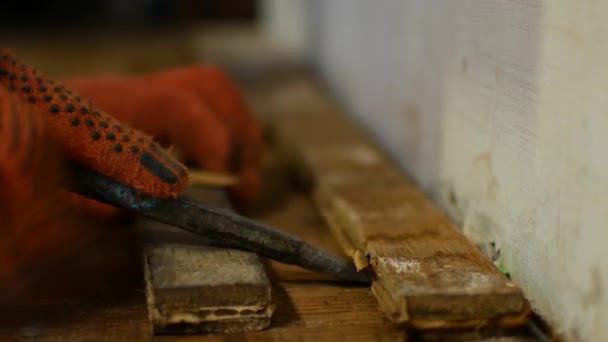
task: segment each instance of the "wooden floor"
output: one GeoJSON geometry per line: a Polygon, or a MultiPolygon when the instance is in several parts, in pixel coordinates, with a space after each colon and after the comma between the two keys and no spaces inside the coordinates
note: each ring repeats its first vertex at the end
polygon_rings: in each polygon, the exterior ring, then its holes
{"type": "MultiPolygon", "coordinates": [[[[322,276],[298,268],[270,262],[268,268],[275,285],[274,294],[277,307],[270,328],[265,331],[243,335],[178,337],[174,336],[158,337],[154,339],[172,341],[225,341],[316,340],[330,341],[343,340],[364,341],[368,340],[399,341],[404,340],[404,333],[393,327],[379,313],[375,299],[371,294],[369,288],[345,286],[322,276]]],[[[92,299],[88,301],[72,302],[60,308],[62,320],[45,319],[20,325],[0,328],[0,340],[73,341],[125,341],[149,340],[151,336],[146,310],[143,283],[134,284],[130,295],[118,302],[113,297],[92,299]]],[[[306,195],[292,194],[280,210],[259,218],[263,221],[295,233],[312,242],[338,253],[341,252],[306,195]]],[[[49,312],[47,317],[52,317],[57,313],[49,312]]]]}

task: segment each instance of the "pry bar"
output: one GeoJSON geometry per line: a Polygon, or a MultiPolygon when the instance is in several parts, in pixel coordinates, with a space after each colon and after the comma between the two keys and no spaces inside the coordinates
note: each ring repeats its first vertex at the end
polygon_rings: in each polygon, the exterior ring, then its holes
{"type": "Polygon", "coordinates": [[[295,265],[346,281],[369,284],[370,280],[366,273],[357,271],[353,264],[314,246],[294,235],[262,224],[227,210],[195,201],[184,196],[173,199],[161,198],[145,194],[95,172],[73,165],[75,181],[70,184],[70,191],[110,205],[134,211],[148,218],[186,230],[211,240],[216,245],[249,251],[283,263],[295,265]]]}

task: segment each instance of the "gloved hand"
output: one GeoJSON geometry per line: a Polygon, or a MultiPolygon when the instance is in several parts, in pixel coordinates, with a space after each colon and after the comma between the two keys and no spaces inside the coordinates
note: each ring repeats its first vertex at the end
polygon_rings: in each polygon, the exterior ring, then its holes
{"type": "MultiPolygon", "coordinates": [[[[0,213],[3,219],[0,224],[3,237],[0,242],[0,303],[8,298],[37,289],[39,270],[48,270],[48,265],[59,265],[63,260],[78,257],[77,269],[81,271],[91,268],[96,274],[102,274],[101,263],[111,270],[119,270],[124,253],[113,253],[107,246],[128,245],[129,240],[86,216],[81,206],[73,206],[74,202],[83,200],[60,189],[58,184],[70,178],[64,167],[66,161],[75,162],[145,193],[162,197],[176,197],[187,184],[186,168],[147,134],[132,127],[131,123],[176,145],[206,169],[222,170],[226,168],[231,144],[234,140],[242,146],[240,174],[245,178],[243,188],[235,188],[235,195],[249,199],[257,184],[256,168],[262,142],[255,122],[246,112],[235,89],[218,71],[206,68],[194,68],[208,75],[216,75],[218,81],[197,86],[197,77],[190,79],[184,69],[136,78],[114,78],[112,90],[104,88],[108,78],[67,81],[85,93],[90,93],[108,108],[116,110],[127,123],[119,120],[93,104],[90,100],[50,80],[17,59],[6,49],[0,48],[0,190],[0,213]],[[225,96],[216,101],[214,96],[225,96]],[[113,258],[117,263],[106,263],[113,258]]],[[[77,273],[64,269],[71,277],[77,273]]]]}
{"type": "Polygon", "coordinates": [[[4,67],[0,66],[1,81],[0,94],[0,218],[0,301],[0,306],[12,313],[10,317],[0,316],[3,323],[15,318],[15,312],[10,309],[11,305],[21,306],[36,305],[50,299],[60,299],[68,294],[72,296],[78,292],[91,294],[101,290],[112,291],[121,281],[128,280],[131,262],[139,259],[135,231],[114,225],[103,225],[83,214],[81,202],[59,188],[69,175],[64,166],[67,156],[54,133],[48,116],[40,112],[36,107],[21,99],[16,92],[9,92],[7,84],[13,89],[15,84],[7,82],[5,77],[11,77],[4,67]]]}
{"type": "Polygon", "coordinates": [[[181,67],[156,73],[134,76],[104,75],[94,77],[63,79],[62,83],[95,103],[95,105],[111,113],[115,117],[154,136],[157,140],[177,146],[190,161],[206,170],[235,173],[239,179],[239,184],[230,190],[234,199],[240,202],[249,201],[255,196],[259,181],[259,165],[262,146],[262,139],[260,129],[255,119],[247,109],[236,87],[228,77],[216,67],[209,65],[181,67]]]}

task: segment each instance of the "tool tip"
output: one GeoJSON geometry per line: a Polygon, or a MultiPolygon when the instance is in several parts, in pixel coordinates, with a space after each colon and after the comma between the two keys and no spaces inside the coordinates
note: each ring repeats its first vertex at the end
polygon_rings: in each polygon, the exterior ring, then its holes
{"type": "Polygon", "coordinates": [[[300,264],[309,268],[344,281],[354,282],[367,285],[371,284],[371,280],[368,274],[364,272],[359,272],[353,264],[345,260],[321,250],[308,245],[303,245],[300,250],[300,264]]]}

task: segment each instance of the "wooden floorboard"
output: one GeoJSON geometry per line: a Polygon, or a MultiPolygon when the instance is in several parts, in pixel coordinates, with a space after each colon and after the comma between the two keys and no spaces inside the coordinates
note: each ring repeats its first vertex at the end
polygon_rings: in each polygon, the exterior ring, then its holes
{"type": "Polygon", "coordinates": [[[315,79],[305,76],[295,76],[270,89],[267,95],[269,101],[284,106],[273,110],[286,114],[277,114],[272,118],[279,140],[291,145],[314,180],[314,194],[319,208],[346,253],[351,256],[359,268],[371,272],[375,278],[372,290],[387,318],[393,322],[418,329],[455,328],[488,326],[511,327],[524,325],[530,309],[520,288],[499,272],[481,253],[416,186],[405,174],[394,165],[363,131],[359,129],[328,99],[315,79]],[[325,104],[324,110],[319,110],[319,104],[325,104]],[[318,109],[311,113],[310,108],[318,109]]]}
{"type": "MultiPolygon", "coordinates": [[[[271,284],[266,274],[264,267],[256,254],[237,250],[213,247],[205,244],[204,240],[195,235],[161,223],[148,221],[144,226],[144,237],[147,241],[144,250],[144,265],[148,314],[153,331],[157,334],[246,332],[261,330],[268,327],[273,312],[271,284]]],[[[187,195],[194,199],[220,207],[229,207],[229,201],[224,197],[222,188],[204,188],[199,186],[190,188],[187,195]]]]}

